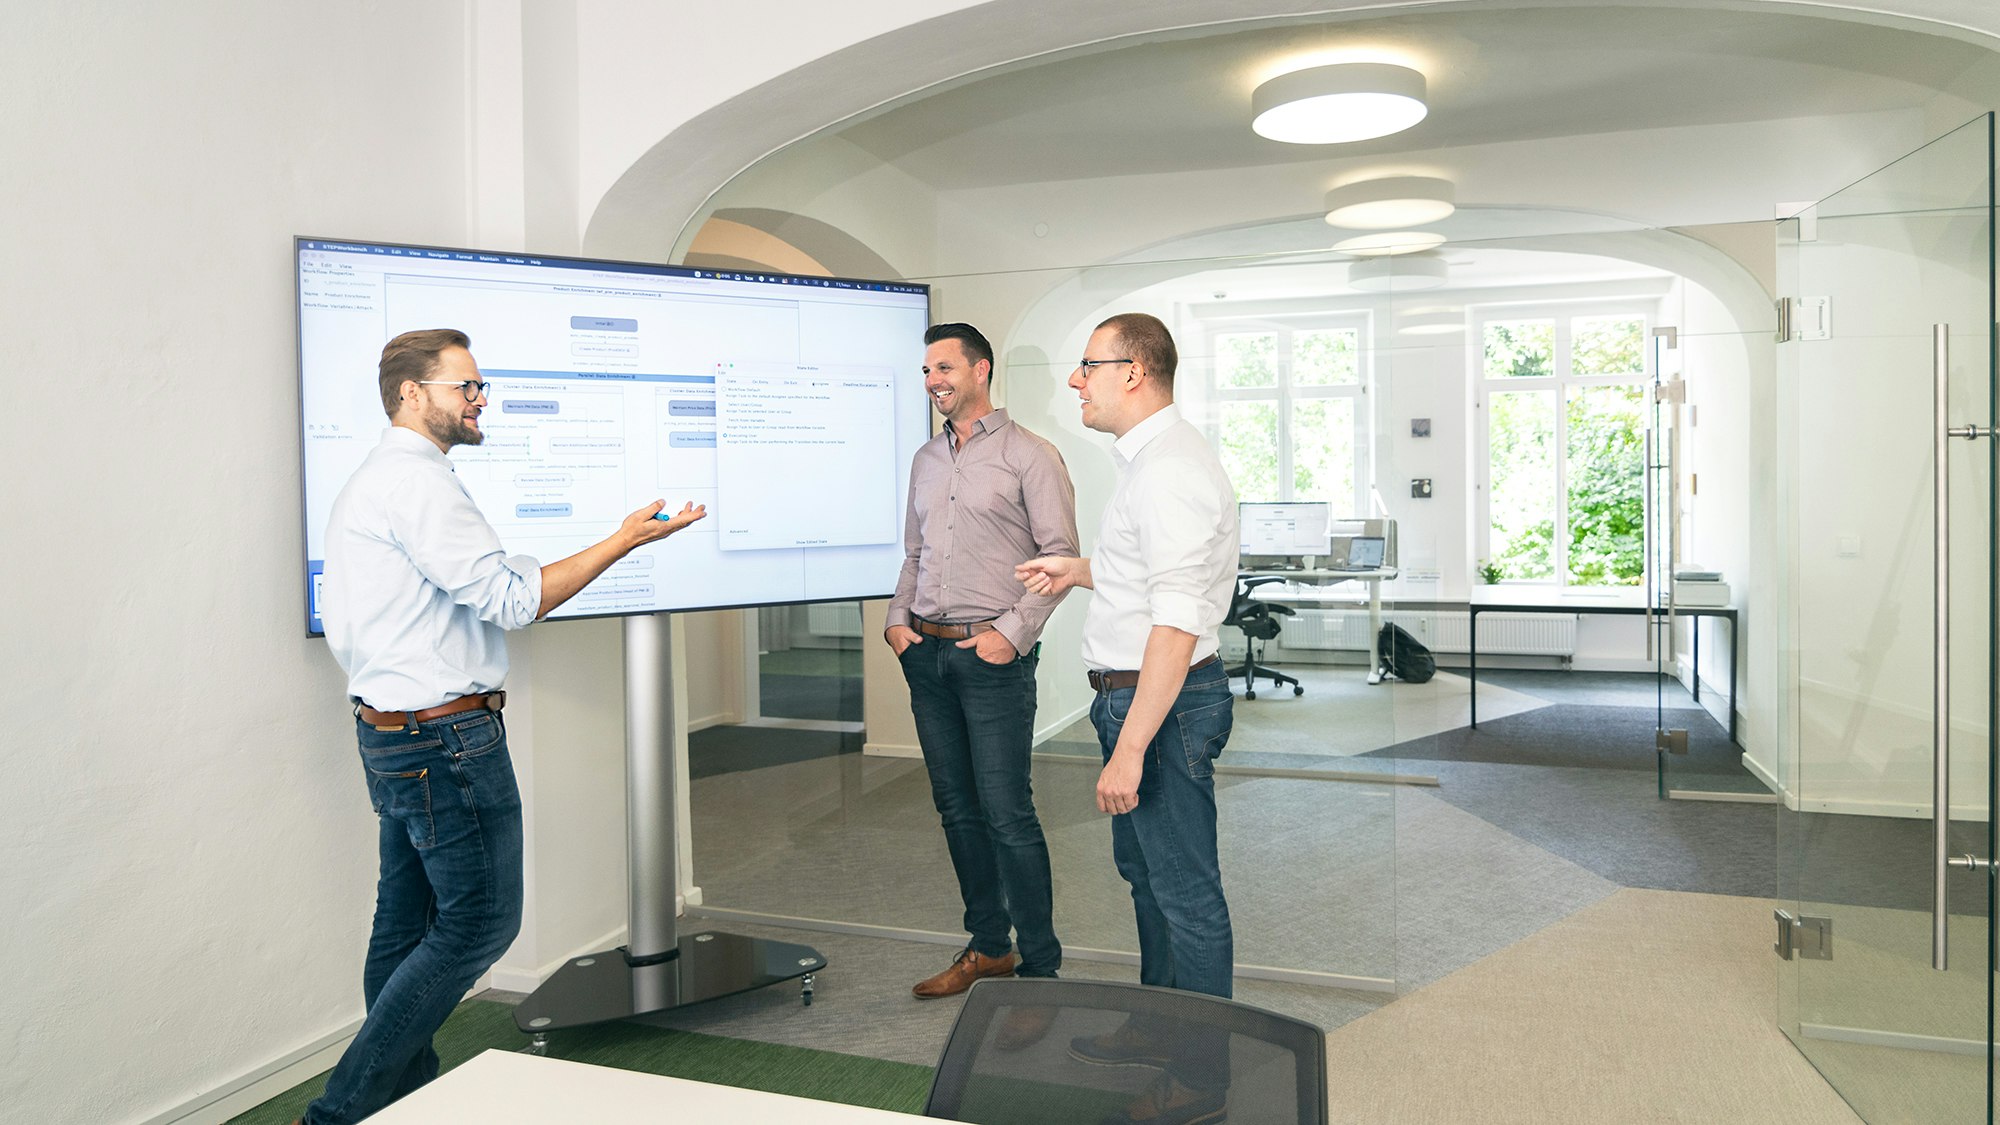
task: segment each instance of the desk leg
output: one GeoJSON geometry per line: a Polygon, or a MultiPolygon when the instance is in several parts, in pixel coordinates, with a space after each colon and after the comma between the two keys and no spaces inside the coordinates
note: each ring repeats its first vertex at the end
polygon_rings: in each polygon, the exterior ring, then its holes
{"type": "Polygon", "coordinates": [[[1477,648],[1476,609],[1469,609],[1468,644],[1469,657],[1470,711],[1470,728],[1477,729],[1477,648]]]}
{"type": "Polygon", "coordinates": [[[1366,680],[1367,684],[1374,685],[1382,682],[1382,654],[1380,648],[1380,635],[1383,626],[1379,578],[1368,579],[1370,598],[1369,604],[1370,622],[1370,665],[1366,680]]]}
{"type": "Polygon", "coordinates": [[[1722,619],[1727,621],[1731,636],[1731,678],[1729,699],[1728,732],[1732,743],[1737,743],[1737,700],[1738,678],[1738,623],[1734,615],[1722,619]]]}
{"type": "Polygon", "coordinates": [[[1700,650],[1700,615],[1690,617],[1692,644],[1692,655],[1693,681],[1691,689],[1692,698],[1698,705],[1700,696],[1700,679],[1699,672],[1700,650]]]}

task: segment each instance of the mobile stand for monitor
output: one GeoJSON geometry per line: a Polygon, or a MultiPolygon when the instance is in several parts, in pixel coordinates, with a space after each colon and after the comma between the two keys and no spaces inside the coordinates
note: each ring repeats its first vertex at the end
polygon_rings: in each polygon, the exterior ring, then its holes
{"type": "Polygon", "coordinates": [[[628,880],[628,945],[571,959],[514,1009],[516,1027],[533,1038],[525,1052],[545,1055],[549,1032],[660,1012],[800,978],[802,1003],[811,1005],[816,972],[826,967],[825,958],[812,947],[718,932],[677,936],[675,906],[677,871],[676,781],[672,763],[673,721],[670,614],[628,616],[623,623],[626,694],[628,880]]]}

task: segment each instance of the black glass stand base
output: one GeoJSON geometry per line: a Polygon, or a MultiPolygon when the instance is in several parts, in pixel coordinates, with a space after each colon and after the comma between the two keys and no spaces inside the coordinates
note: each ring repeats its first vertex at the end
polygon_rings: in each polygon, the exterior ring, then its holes
{"type": "Polygon", "coordinates": [[[570,960],[514,1009],[515,1022],[522,1031],[536,1037],[536,1047],[542,1046],[545,1033],[664,1011],[800,978],[803,1004],[811,1004],[814,974],[826,966],[825,958],[808,946],[717,932],[705,932],[680,937],[674,955],[655,964],[630,965],[622,948],[570,960]]]}

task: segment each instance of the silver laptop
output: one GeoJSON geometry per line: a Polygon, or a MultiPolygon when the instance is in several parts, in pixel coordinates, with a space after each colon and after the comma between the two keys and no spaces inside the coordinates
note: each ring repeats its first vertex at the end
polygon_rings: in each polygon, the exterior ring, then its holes
{"type": "Polygon", "coordinates": [[[1356,536],[1348,538],[1345,558],[1335,560],[1330,569],[1346,571],[1372,571],[1381,569],[1385,559],[1386,538],[1377,536],[1356,536]]]}

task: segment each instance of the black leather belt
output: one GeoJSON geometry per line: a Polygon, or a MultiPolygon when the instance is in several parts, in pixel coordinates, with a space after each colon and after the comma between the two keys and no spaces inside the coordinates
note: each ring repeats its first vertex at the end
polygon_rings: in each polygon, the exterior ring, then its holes
{"type": "MultiPolygon", "coordinates": [[[[1093,691],[1098,692],[1135,688],[1139,682],[1140,672],[1120,670],[1089,670],[1088,675],[1090,685],[1093,691]]],[[[1191,673],[1216,662],[1218,657],[1215,653],[1191,665],[1188,670],[1191,673]]]]}

